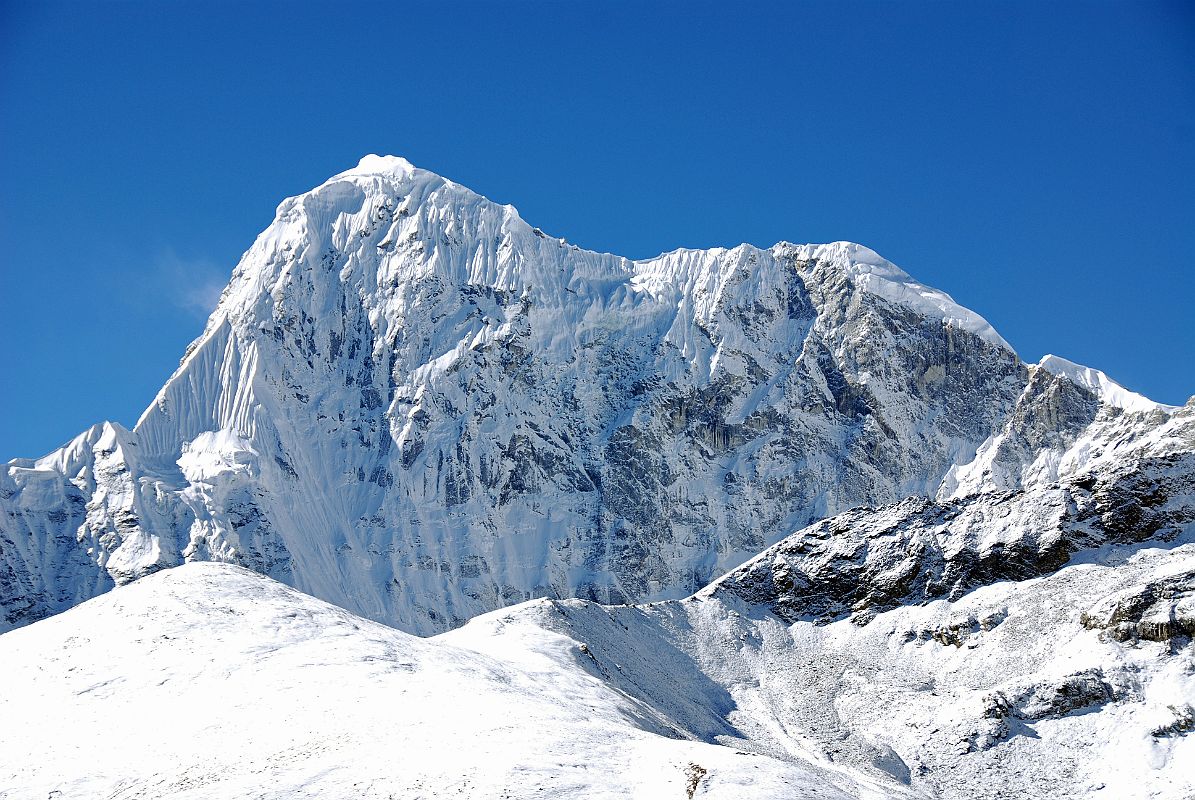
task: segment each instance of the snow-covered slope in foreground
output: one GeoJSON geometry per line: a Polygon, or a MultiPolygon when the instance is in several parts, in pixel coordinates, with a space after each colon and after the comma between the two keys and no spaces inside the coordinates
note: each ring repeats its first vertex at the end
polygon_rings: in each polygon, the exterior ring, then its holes
{"type": "Polygon", "coordinates": [[[892,609],[865,621],[785,622],[764,605],[715,591],[646,606],[605,606],[583,600],[536,600],[479,617],[447,634],[423,640],[369,621],[233,565],[199,562],[159,573],[0,638],[4,685],[0,698],[0,798],[662,798],[894,798],[1058,798],[1187,800],[1195,787],[1195,662],[1189,642],[1195,627],[1195,545],[1191,529],[1172,542],[1103,549],[1047,577],[991,585],[956,600],[892,609]]]}
{"type": "MultiPolygon", "coordinates": [[[[420,639],[363,619],[236,566],[198,562],[160,573],[0,638],[4,683],[0,698],[0,798],[22,798],[441,798],[815,798],[830,800],[891,796],[879,783],[832,764],[769,756],[686,737],[662,710],[627,696],[598,675],[573,639],[542,628],[525,640],[495,637],[484,653],[443,640],[420,639]]],[[[721,688],[708,681],[687,687],[695,704],[718,704],[721,688]]]]}
{"type": "Polygon", "coordinates": [[[608,607],[582,601],[536,602],[481,617],[441,638],[496,654],[534,645],[547,628],[580,641],[597,671],[630,696],[671,713],[694,731],[726,741],[748,740],[751,750],[780,758],[821,759],[885,780],[890,791],[946,800],[1016,798],[1189,800],[1195,793],[1195,657],[1190,643],[1195,627],[1195,533],[1194,526],[1176,541],[1105,548],[1047,577],[989,585],[957,599],[897,608],[863,620],[785,622],[764,603],[746,602],[734,594],[705,591],[692,598],[643,606],[608,607]],[[690,690],[703,682],[722,688],[724,693],[690,690]]]}

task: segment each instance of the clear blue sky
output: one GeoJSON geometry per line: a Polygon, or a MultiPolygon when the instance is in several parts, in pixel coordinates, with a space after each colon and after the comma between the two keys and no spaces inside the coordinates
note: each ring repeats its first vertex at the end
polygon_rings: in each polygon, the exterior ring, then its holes
{"type": "Polygon", "coordinates": [[[304,191],[371,152],[398,154],[517,208],[529,222],[586,247],[642,258],[677,247],[849,239],[862,242],[987,317],[1028,362],[1049,351],[1095,367],[1157,400],[1179,404],[1195,391],[1195,13],[1190,3],[947,3],[617,4],[46,3],[2,1],[0,15],[0,459],[42,455],[102,418],[132,425],[200,329],[214,295],[283,197],[304,191]]]}

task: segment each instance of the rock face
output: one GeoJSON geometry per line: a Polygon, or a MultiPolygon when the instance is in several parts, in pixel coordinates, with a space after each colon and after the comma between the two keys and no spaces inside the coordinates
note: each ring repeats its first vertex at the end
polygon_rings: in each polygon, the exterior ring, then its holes
{"type": "MultiPolygon", "coordinates": [[[[1042,450],[1039,460],[1051,456],[1066,466],[1053,471],[1061,480],[1034,483],[1012,490],[982,492],[952,499],[911,498],[881,509],[856,509],[816,523],[792,535],[701,591],[704,596],[732,596],[765,606],[785,621],[810,620],[825,622],[851,616],[864,622],[882,610],[944,598],[955,601],[974,589],[1001,581],[1020,581],[1052,573],[1080,554],[1111,545],[1174,541],[1195,523],[1195,407],[1189,406],[1171,414],[1150,414],[1134,421],[1114,414],[1087,428],[1088,458],[1081,463],[1065,457],[1074,447],[1042,450]],[[1130,427],[1134,436],[1107,435],[1130,427]]],[[[1136,588],[1085,617],[1088,627],[1111,628],[1118,638],[1165,638],[1188,630],[1190,610],[1183,604],[1189,576],[1175,576],[1136,588]]],[[[1033,434],[1016,426],[1031,417],[1017,409],[1003,439],[1027,441],[1033,434]]],[[[957,643],[958,631],[936,634],[939,641],[957,643]]],[[[1009,472],[993,472],[1000,486],[1008,480],[1009,472]]],[[[979,630],[982,620],[967,620],[965,628],[979,630]]]]}
{"type": "Polygon", "coordinates": [[[44,459],[11,461],[0,474],[0,630],[25,624],[120,584],[187,560],[221,560],[248,567],[373,619],[421,634],[446,630],[481,612],[542,595],[619,603],[685,596],[797,529],[846,509],[918,497],[891,514],[916,517],[924,530],[967,517],[967,497],[993,491],[1043,493],[1001,501],[1056,522],[1075,517],[1062,542],[1025,538],[1013,569],[996,557],[915,571],[888,576],[883,589],[849,592],[810,613],[838,614],[860,603],[879,606],[913,592],[951,592],[1011,569],[1032,575],[1061,564],[1076,544],[1114,534],[1118,483],[1065,483],[1129,439],[1169,428],[1177,412],[1126,392],[1101,375],[1055,358],[1028,368],[986,322],[859,245],[846,243],[681,251],[638,262],[580,249],[524,223],[514,211],[400,159],[367,157],[359,166],[280,206],[275,220],[243,257],[204,332],[131,432],[105,422],[44,459]]]}
{"type": "Polygon", "coordinates": [[[1195,636],[1195,570],[1174,570],[1104,598],[1080,617],[1082,624],[1115,641],[1130,642],[1146,641],[1169,642],[1195,636]]]}

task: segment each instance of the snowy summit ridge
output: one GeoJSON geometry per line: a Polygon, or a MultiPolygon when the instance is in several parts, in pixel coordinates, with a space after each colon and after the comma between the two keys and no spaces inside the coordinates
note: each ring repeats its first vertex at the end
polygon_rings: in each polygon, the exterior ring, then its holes
{"type": "Polygon", "coordinates": [[[1055,355],[1048,354],[1040,360],[1037,366],[1057,376],[1066,378],[1076,385],[1081,386],[1094,393],[1107,403],[1127,411],[1146,412],[1158,409],[1174,411],[1177,407],[1160,404],[1125,388],[1111,379],[1101,371],[1080,365],[1055,355]]]}

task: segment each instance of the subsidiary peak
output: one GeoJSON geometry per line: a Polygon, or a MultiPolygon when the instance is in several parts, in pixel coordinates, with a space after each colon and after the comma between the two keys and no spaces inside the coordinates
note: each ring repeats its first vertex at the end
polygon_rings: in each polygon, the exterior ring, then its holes
{"type": "Polygon", "coordinates": [[[1036,366],[1058,377],[1063,377],[1093,393],[1107,404],[1132,412],[1148,412],[1157,409],[1167,410],[1173,408],[1151,400],[1120,385],[1101,371],[1080,365],[1061,357],[1047,353],[1036,366]]]}

